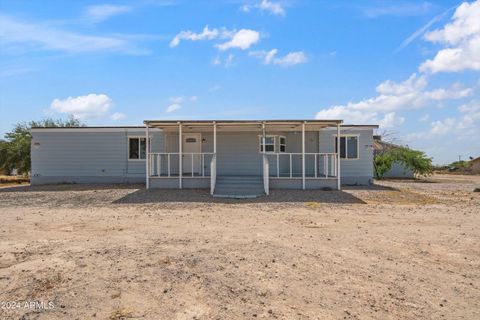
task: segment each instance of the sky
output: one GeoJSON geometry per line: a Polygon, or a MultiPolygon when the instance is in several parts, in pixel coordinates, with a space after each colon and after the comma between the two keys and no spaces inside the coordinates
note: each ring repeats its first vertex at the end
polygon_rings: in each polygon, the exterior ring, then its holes
{"type": "Polygon", "coordinates": [[[401,144],[424,151],[439,164],[480,156],[480,0],[467,2],[453,1],[366,0],[348,1],[294,0],[220,0],[30,1],[0,0],[0,136],[11,130],[15,123],[46,118],[66,119],[72,116],[89,125],[142,125],[145,119],[341,119],[347,124],[379,124],[378,132],[401,144]]]}

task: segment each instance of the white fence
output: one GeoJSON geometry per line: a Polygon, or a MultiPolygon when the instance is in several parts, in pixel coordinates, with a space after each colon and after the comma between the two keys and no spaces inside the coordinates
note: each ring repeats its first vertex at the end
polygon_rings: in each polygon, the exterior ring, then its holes
{"type": "MultiPolygon", "coordinates": [[[[179,176],[180,172],[180,163],[179,159],[180,153],[149,153],[149,176],[154,177],[164,177],[179,176]]],[[[212,171],[211,165],[215,154],[213,153],[182,153],[181,170],[182,175],[186,177],[190,176],[193,177],[209,177],[212,171]]]]}
{"type": "MultiPolygon", "coordinates": [[[[266,153],[265,155],[269,158],[270,164],[269,177],[285,178],[297,178],[302,177],[302,153],[266,153]]],[[[307,178],[319,178],[317,179],[326,178],[324,179],[337,177],[338,172],[337,163],[337,153],[305,153],[305,170],[307,178]]]]}

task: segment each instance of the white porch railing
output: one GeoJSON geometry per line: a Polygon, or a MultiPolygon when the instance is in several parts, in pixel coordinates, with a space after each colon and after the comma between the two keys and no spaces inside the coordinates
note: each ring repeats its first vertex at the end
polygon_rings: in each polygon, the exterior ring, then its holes
{"type": "MultiPolygon", "coordinates": [[[[328,179],[337,177],[338,173],[337,162],[337,153],[305,153],[305,166],[306,178],[328,179]]],[[[302,178],[302,153],[266,153],[265,155],[276,162],[275,169],[276,167],[276,173],[269,173],[269,177],[286,178],[302,178]],[[293,164],[297,159],[298,161],[296,165],[293,164]]]]}
{"type": "Polygon", "coordinates": [[[269,162],[268,158],[266,154],[264,154],[263,157],[263,176],[264,190],[266,195],[269,195],[269,162]]]}
{"type": "Polygon", "coordinates": [[[183,176],[186,177],[190,176],[193,177],[209,177],[213,169],[207,170],[205,164],[209,162],[205,158],[209,156],[215,157],[215,153],[182,153],[182,168],[179,168],[178,159],[181,153],[175,152],[171,153],[149,153],[149,177],[167,177],[178,176],[181,170],[183,176]],[[188,163],[184,160],[190,160],[190,163],[186,167],[185,163],[188,163]],[[176,160],[172,160],[173,157],[176,160]]]}
{"type": "Polygon", "coordinates": [[[212,196],[214,193],[216,182],[216,154],[213,154],[213,156],[210,163],[211,176],[210,183],[210,192],[212,196]]]}

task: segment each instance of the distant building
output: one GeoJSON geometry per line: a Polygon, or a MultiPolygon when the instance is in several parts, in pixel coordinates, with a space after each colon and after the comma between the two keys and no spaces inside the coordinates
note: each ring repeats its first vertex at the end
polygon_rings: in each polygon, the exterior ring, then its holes
{"type": "Polygon", "coordinates": [[[470,167],[472,173],[476,174],[480,174],[480,157],[478,157],[470,161],[471,166],[470,167]]]}
{"type": "MultiPolygon", "coordinates": [[[[384,178],[414,178],[414,174],[412,170],[406,167],[402,163],[396,162],[392,166],[392,167],[389,171],[385,173],[384,178]]],[[[400,148],[401,146],[392,143],[386,142],[382,140],[380,135],[373,135],[373,143],[374,155],[378,155],[387,150],[390,149],[400,148]]]]}

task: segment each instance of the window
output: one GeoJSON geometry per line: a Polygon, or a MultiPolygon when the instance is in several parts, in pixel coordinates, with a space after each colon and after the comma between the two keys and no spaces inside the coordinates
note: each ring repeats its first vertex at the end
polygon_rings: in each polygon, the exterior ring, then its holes
{"type": "Polygon", "coordinates": [[[146,157],[146,139],[144,138],[129,138],[129,159],[145,159],[146,157]]]}
{"type": "Polygon", "coordinates": [[[279,139],[279,146],[280,152],[286,152],[286,137],[284,136],[280,136],[279,139]]]}
{"type": "MultiPolygon", "coordinates": [[[[265,152],[275,152],[275,136],[266,136],[265,139],[265,152]]],[[[261,136],[260,141],[260,152],[263,152],[263,140],[261,136]]]]}
{"type": "MultiPolygon", "coordinates": [[[[340,139],[340,158],[345,159],[358,159],[358,137],[356,136],[341,136],[340,139]]],[[[335,152],[338,152],[337,139],[336,135],[334,138],[335,140],[335,152]]]]}
{"type": "Polygon", "coordinates": [[[197,142],[196,138],[186,138],[185,141],[187,143],[195,143],[197,142]]]}
{"type": "MultiPolygon", "coordinates": [[[[286,137],[284,136],[280,136],[268,135],[266,136],[265,137],[265,152],[269,153],[282,152],[286,152],[286,137]],[[278,146],[277,148],[276,144],[278,140],[278,146]]],[[[259,136],[259,148],[260,152],[263,152],[263,141],[262,136],[259,136]]]]}

